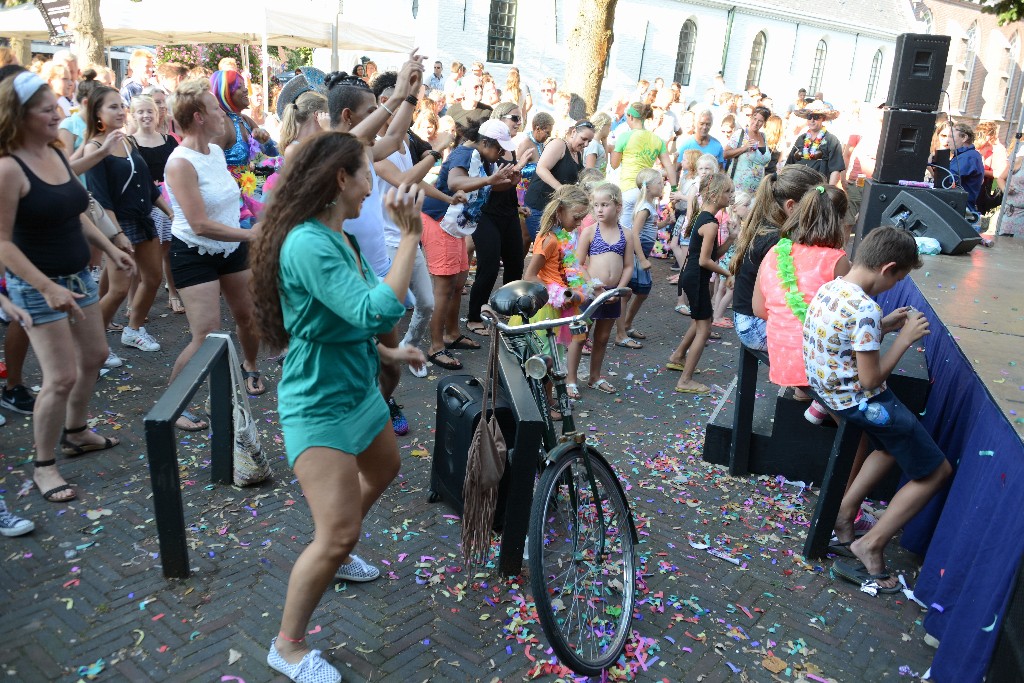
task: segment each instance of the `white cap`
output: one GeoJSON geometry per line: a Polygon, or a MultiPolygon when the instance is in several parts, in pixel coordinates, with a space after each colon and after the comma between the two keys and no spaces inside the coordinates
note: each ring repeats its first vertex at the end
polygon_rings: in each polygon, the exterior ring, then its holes
{"type": "Polygon", "coordinates": [[[479,130],[479,135],[495,140],[503,149],[510,152],[516,150],[516,146],[512,141],[509,129],[506,124],[496,119],[488,119],[481,124],[479,130]]]}

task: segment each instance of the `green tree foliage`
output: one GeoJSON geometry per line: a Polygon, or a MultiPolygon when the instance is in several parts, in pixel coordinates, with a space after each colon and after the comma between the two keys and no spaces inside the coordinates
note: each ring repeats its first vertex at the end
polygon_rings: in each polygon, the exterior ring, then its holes
{"type": "Polygon", "coordinates": [[[1002,26],[1020,20],[1024,15],[1024,0],[1005,0],[991,1],[982,4],[982,11],[988,13],[997,15],[999,25],[1002,26]]]}

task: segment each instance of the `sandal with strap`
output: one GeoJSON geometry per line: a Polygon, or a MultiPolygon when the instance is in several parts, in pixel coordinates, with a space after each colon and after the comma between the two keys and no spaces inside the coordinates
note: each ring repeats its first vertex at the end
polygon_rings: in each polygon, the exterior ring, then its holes
{"type": "Polygon", "coordinates": [[[266,387],[261,380],[261,373],[258,371],[249,371],[245,370],[244,366],[240,366],[242,371],[243,380],[245,383],[245,389],[248,394],[252,396],[258,396],[266,392],[266,387]]]}
{"type": "Polygon", "coordinates": [[[427,356],[428,360],[433,364],[447,370],[458,370],[463,368],[462,363],[455,357],[447,353],[447,349],[443,349],[427,356]],[[453,360],[441,360],[440,356],[446,356],[453,360]]]}
{"type": "Polygon", "coordinates": [[[80,427],[71,429],[64,428],[60,442],[61,449],[63,454],[69,457],[77,457],[92,452],[96,452],[112,448],[120,443],[117,438],[104,437],[104,444],[74,444],[67,439],[67,435],[82,433],[88,428],[87,424],[80,427]]]}
{"type": "MultiPolygon", "coordinates": [[[[77,498],[77,492],[72,485],[66,483],[50,489],[46,491],[41,491],[41,495],[47,502],[60,503],[65,503],[73,501],[77,498]],[[55,499],[55,495],[68,490],[75,494],[69,498],[63,499],[55,499]]],[[[48,467],[56,465],[56,459],[52,459],[44,461],[33,461],[32,464],[34,469],[41,467],[48,467]]]]}

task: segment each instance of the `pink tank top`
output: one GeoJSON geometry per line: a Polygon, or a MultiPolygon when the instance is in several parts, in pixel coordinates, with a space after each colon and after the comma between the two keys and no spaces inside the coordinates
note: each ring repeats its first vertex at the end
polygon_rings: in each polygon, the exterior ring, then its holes
{"type": "MultiPolygon", "coordinates": [[[[803,357],[803,324],[791,310],[785,299],[785,293],[779,279],[777,250],[772,248],[762,262],[758,273],[761,293],[764,297],[768,316],[766,330],[770,362],[769,377],[770,381],[781,386],[807,386],[807,380],[803,357]]],[[[835,265],[846,253],[840,249],[793,244],[792,255],[797,275],[798,288],[803,295],[805,302],[809,303],[822,285],[835,279],[835,265]]]]}

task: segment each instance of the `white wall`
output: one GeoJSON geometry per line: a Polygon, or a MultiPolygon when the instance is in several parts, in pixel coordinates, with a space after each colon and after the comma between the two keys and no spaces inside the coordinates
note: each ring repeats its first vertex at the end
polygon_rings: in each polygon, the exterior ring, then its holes
{"type": "MultiPolygon", "coordinates": [[[[875,100],[883,99],[888,89],[894,41],[887,41],[747,14],[737,11],[734,17],[725,74],[726,85],[738,91],[744,86],[753,38],[761,29],[767,33],[767,46],[760,84],[763,91],[773,96],[780,109],[794,97],[797,88],[809,85],[817,42],[823,37],[829,47],[822,87],[828,99],[837,105],[864,98],[873,56],[881,46],[884,56],[875,100]]],[[[679,34],[684,21],[691,19],[697,23],[697,44],[690,86],[683,91],[689,100],[700,100],[720,69],[728,19],[727,10],[670,0],[620,0],[617,8],[610,67],[603,82],[602,104],[623,90],[631,90],[640,76],[652,80],[659,75],[670,83],[673,78],[679,34]]],[[[563,81],[567,37],[577,10],[576,0],[519,0],[514,62],[532,89],[548,74],[563,81]]],[[[430,59],[440,58],[447,66],[453,59],[467,63],[485,58],[490,0],[420,0],[416,39],[430,59]]],[[[503,84],[508,65],[486,64],[486,69],[503,84]]]]}

